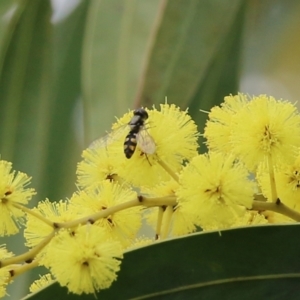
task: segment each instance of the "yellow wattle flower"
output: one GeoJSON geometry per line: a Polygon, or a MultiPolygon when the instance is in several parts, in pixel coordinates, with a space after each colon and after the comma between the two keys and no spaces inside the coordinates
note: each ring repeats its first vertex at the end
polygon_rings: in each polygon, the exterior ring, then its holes
{"type": "Polygon", "coordinates": [[[208,117],[209,117],[205,127],[203,136],[207,139],[206,143],[208,147],[211,151],[216,151],[224,153],[229,153],[233,151],[233,148],[231,142],[233,128],[238,125],[236,125],[235,118],[236,114],[248,103],[249,99],[246,95],[240,93],[234,96],[231,95],[224,98],[224,102],[219,106],[213,107],[209,113],[208,117]]]}
{"type": "Polygon", "coordinates": [[[10,271],[11,269],[9,265],[8,267],[0,268],[0,298],[4,297],[6,294],[6,289],[7,285],[10,281],[11,284],[10,277],[11,279],[10,271]]]}
{"type": "MultiPolygon", "coordinates": [[[[121,185],[116,182],[111,182],[104,179],[100,184],[92,190],[82,191],[73,194],[70,200],[70,210],[76,215],[80,217],[84,217],[106,209],[111,207],[137,198],[137,193],[127,186],[121,185]]],[[[106,232],[114,238],[120,241],[124,247],[127,247],[133,240],[141,225],[141,207],[133,207],[131,208],[119,211],[111,215],[106,218],[102,218],[95,222],[94,224],[104,228],[106,232]]]]}
{"type": "MultiPolygon", "coordinates": [[[[35,212],[53,222],[67,222],[79,218],[69,208],[69,204],[67,201],[51,202],[47,199],[45,201],[41,201],[36,208],[31,209],[35,212]]],[[[53,226],[47,224],[36,217],[29,214],[27,214],[26,219],[27,219],[26,226],[24,233],[24,236],[26,240],[26,245],[29,247],[34,247],[49,235],[54,230],[53,226]]]]}
{"type": "MultiPolygon", "coordinates": [[[[173,208],[173,212],[170,225],[170,236],[178,236],[186,234],[193,232],[196,228],[197,214],[194,213],[193,207],[189,207],[189,203],[185,203],[185,206],[179,203],[173,208]]],[[[152,188],[146,188],[141,191],[145,193],[151,197],[162,197],[171,196],[175,197],[176,192],[179,187],[179,183],[173,180],[168,181],[160,183],[152,188]]],[[[148,224],[155,230],[156,230],[158,214],[158,208],[156,207],[147,210],[145,214],[146,219],[148,224]]]]}
{"type": "MultiPolygon", "coordinates": [[[[78,186],[83,189],[87,189],[92,188],[96,186],[105,179],[113,181],[122,182],[121,178],[117,174],[117,164],[115,159],[113,155],[110,155],[110,148],[111,146],[108,142],[107,146],[103,140],[103,145],[97,144],[97,140],[94,146],[83,151],[82,155],[83,159],[77,166],[77,171],[76,169],[78,186]]],[[[120,152],[122,152],[123,146],[120,146],[120,152]]]]}
{"type": "MultiPolygon", "coordinates": [[[[6,287],[10,280],[11,276],[9,270],[10,272],[11,267],[10,266],[6,266],[8,267],[0,268],[0,298],[4,297],[6,294],[6,287]]],[[[4,245],[0,245],[0,257],[1,261],[14,256],[14,254],[6,249],[5,245],[3,244],[4,245]]]]}
{"type": "Polygon", "coordinates": [[[66,231],[60,232],[53,240],[49,246],[49,252],[53,258],[49,262],[50,271],[61,286],[66,286],[70,292],[78,294],[86,293],[87,294],[94,293],[102,289],[108,288],[117,277],[116,273],[119,271],[121,262],[120,259],[123,257],[122,248],[119,242],[112,240],[102,227],[90,225],[81,226],[76,230],[75,234],[70,234],[66,231]]]}
{"type": "Polygon", "coordinates": [[[255,97],[237,113],[235,120],[235,124],[232,135],[232,143],[233,151],[242,162],[244,162],[249,170],[254,171],[261,162],[268,162],[268,159],[271,159],[273,166],[268,167],[272,167],[282,163],[289,163],[293,161],[298,149],[300,146],[300,116],[295,105],[283,100],[276,100],[275,98],[264,95],[255,96],[255,97]]]}
{"type": "Polygon", "coordinates": [[[248,178],[248,173],[242,164],[235,162],[234,156],[226,156],[221,153],[210,152],[209,154],[200,155],[193,158],[189,165],[186,166],[180,176],[180,186],[177,193],[179,205],[185,207],[198,216],[198,225],[205,229],[219,229],[233,226],[236,220],[245,214],[247,208],[251,208],[253,199],[254,189],[254,184],[248,178]]]}
{"type": "MultiPolygon", "coordinates": [[[[163,169],[159,163],[160,160],[169,166],[174,172],[178,172],[181,168],[183,162],[190,159],[197,154],[198,143],[197,142],[199,134],[196,125],[187,112],[174,105],[164,104],[160,104],[160,111],[155,108],[151,109],[146,109],[149,117],[145,125],[146,129],[143,129],[143,135],[149,134],[155,144],[155,153],[146,155],[138,145],[134,153],[130,159],[126,158],[123,152],[123,145],[127,131],[121,136],[118,143],[114,143],[114,148],[109,150],[109,154],[114,158],[117,168],[117,175],[135,186],[153,186],[163,181],[169,181],[170,175],[163,169]]],[[[113,130],[117,130],[128,123],[132,117],[132,112],[126,114],[113,125],[113,130]]]]}
{"type": "Polygon", "coordinates": [[[37,292],[53,283],[56,280],[51,276],[53,275],[49,273],[42,276],[40,276],[40,278],[34,281],[29,288],[30,292],[32,293],[37,292]]]}
{"type": "MultiPolygon", "coordinates": [[[[276,166],[274,173],[278,197],[283,203],[292,209],[300,212],[300,153],[295,159],[293,163],[289,164],[283,164],[276,166]]],[[[268,175],[268,171],[265,165],[261,164],[258,169],[257,176],[258,182],[261,188],[263,194],[270,202],[271,198],[270,180],[268,175]]]]}
{"type": "Polygon", "coordinates": [[[16,234],[19,230],[17,223],[23,222],[22,217],[24,216],[24,212],[18,208],[15,207],[15,204],[27,204],[32,197],[35,193],[34,189],[25,187],[30,183],[31,177],[28,177],[25,173],[12,171],[12,164],[6,161],[0,160],[0,236],[7,235],[16,234]]]}

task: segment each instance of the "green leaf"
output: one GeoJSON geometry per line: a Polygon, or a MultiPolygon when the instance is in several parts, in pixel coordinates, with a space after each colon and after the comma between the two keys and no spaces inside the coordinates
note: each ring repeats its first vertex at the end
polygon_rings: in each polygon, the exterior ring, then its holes
{"type": "MultiPolygon", "coordinates": [[[[117,281],[108,289],[102,291],[96,296],[100,299],[110,300],[123,299],[223,299],[233,300],[235,299],[256,300],[264,299],[273,300],[299,299],[300,268],[300,263],[298,256],[300,249],[300,245],[295,239],[300,233],[300,224],[295,225],[276,225],[241,228],[227,230],[216,232],[199,233],[158,243],[125,253],[125,255],[117,281]]],[[[33,300],[44,299],[94,299],[94,295],[79,295],[68,294],[67,288],[62,288],[56,283],[38,293],[27,298],[33,300]]]]}
{"type": "MultiPolygon", "coordinates": [[[[21,1],[15,2],[15,7],[3,34],[0,58],[0,92],[1,96],[0,107],[0,149],[1,159],[13,162],[13,168],[33,176],[33,185],[43,196],[43,174],[45,163],[45,152],[47,148],[47,135],[49,127],[48,111],[51,103],[51,62],[50,58],[52,51],[50,43],[51,33],[50,18],[51,8],[48,1],[21,1]]],[[[9,239],[9,249],[17,253],[25,252],[24,238],[20,236],[15,236],[9,239]]],[[[19,298],[23,287],[27,283],[25,278],[23,282],[17,281],[15,286],[9,286],[8,291],[14,298],[19,298]]]]}
{"type": "Polygon", "coordinates": [[[3,52],[3,46],[4,48],[6,43],[5,38],[7,38],[6,34],[5,34],[7,30],[7,26],[9,26],[9,16],[11,11],[15,8],[15,4],[10,0],[3,0],[1,1],[0,2],[0,18],[1,22],[0,31],[0,51],[3,52]]]}
{"type": "MultiPolygon", "coordinates": [[[[190,99],[189,110],[190,114],[195,122],[197,123],[200,133],[203,133],[207,117],[207,113],[199,110],[210,111],[212,107],[219,104],[224,101],[224,97],[231,94],[237,94],[239,90],[240,73],[241,65],[241,57],[243,46],[242,41],[246,9],[245,3],[241,5],[235,16],[235,19],[223,40],[223,44],[218,49],[209,66],[206,71],[205,77],[199,84],[194,96],[190,99]]],[[[202,154],[207,151],[206,147],[202,146],[200,150],[202,154]]]]}
{"type": "MultiPolygon", "coordinates": [[[[156,104],[163,102],[166,95],[170,103],[175,103],[184,107],[188,106],[202,84],[206,79],[207,74],[211,71],[211,65],[215,63],[216,58],[221,51],[226,39],[229,34],[233,35],[232,28],[237,16],[240,12],[240,8],[243,2],[238,0],[230,2],[230,6],[226,1],[215,0],[211,1],[199,1],[195,0],[187,1],[182,0],[180,1],[167,1],[161,16],[161,22],[154,36],[153,46],[147,61],[147,67],[140,82],[139,93],[137,97],[137,103],[145,105],[156,104]]],[[[217,75],[219,78],[219,71],[216,69],[217,75]]]]}
{"type": "Polygon", "coordinates": [[[50,108],[51,102],[51,67],[49,57],[51,57],[51,51],[50,38],[51,34],[50,23],[50,7],[48,1],[40,2],[35,0],[28,3],[22,0],[22,4],[18,5],[14,15],[11,19],[11,24],[7,27],[6,36],[11,38],[6,38],[7,46],[2,48],[2,59],[3,63],[1,71],[0,84],[1,101],[0,108],[0,137],[2,142],[0,151],[2,159],[13,161],[15,168],[26,172],[35,177],[33,180],[37,189],[40,183],[39,177],[45,165],[44,160],[45,147],[47,147],[46,141],[48,126],[47,112],[50,108]]]}
{"type": "Polygon", "coordinates": [[[85,133],[87,144],[96,138],[102,135],[110,128],[115,116],[120,116],[133,107],[133,102],[136,91],[138,79],[141,72],[144,53],[148,44],[149,33],[153,25],[158,8],[159,0],[147,1],[127,1],[109,0],[97,1],[91,1],[89,9],[83,53],[83,63],[82,80],[84,101],[85,133]]]}
{"type": "Polygon", "coordinates": [[[81,84],[81,65],[82,47],[84,36],[84,29],[89,1],[82,1],[79,5],[68,18],[53,26],[53,59],[52,63],[53,71],[53,90],[52,88],[53,103],[51,111],[48,111],[49,117],[49,131],[45,173],[43,179],[47,188],[47,197],[57,200],[63,197],[69,197],[75,191],[76,171],[76,164],[80,159],[80,155],[84,147],[82,134],[80,135],[83,126],[82,121],[81,84]]]}
{"type": "MultiPolygon", "coordinates": [[[[1,159],[13,162],[13,169],[27,173],[32,179],[32,186],[37,190],[38,194],[29,205],[33,206],[38,200],[43,200],[47,197],[53,200],[58,200],[71,195],[75,188],[75,176],[76,163],[79,159],[80,151],[76,142],[73,128],[74,110],[80,94],[80,64],[82,39],[86,12],[84,8],[86,2],[66,20],[55,27],[50,21],[52,11],[50,1],[28,0],[16,3],[16,7],[5,29],[0,56],[0,92],[1,96],[0,107],[0,151],[1,159]]],[[[10,250],[17,254],[25,251],[24,239],[21,235],[10,238],[8,242],[10,250]]],[[[17,279],[15,284],[9,286],[8,293],[17,300],[24,286],[28,292],[28,284],[23,276],[22,280],[17,279]]]]}
{"type": "Polygon", "coordinates": [[[74,111],[81,93],[80,84],[80,68],[81,48],[87,4],[83,4],[74,12],[70,18],[55,26],[50,23],[51,11],[50,1],[34,1],[21,1],[12,17],[5,33],[7,45],[2,48],[1,56],[3,62],[0,77],[0,91],[1,95],[0,110],[0,138],[2,142],[0,146],[1,158],[13,162],[15,169],[25,172],[33,177],[32,184],[39,192],[39,200],[47,197],[57,199],[69,195],[74,189],[76,163],[79,159],[80,150],[76,144],[75,136],[73,128],[74,111]]]}

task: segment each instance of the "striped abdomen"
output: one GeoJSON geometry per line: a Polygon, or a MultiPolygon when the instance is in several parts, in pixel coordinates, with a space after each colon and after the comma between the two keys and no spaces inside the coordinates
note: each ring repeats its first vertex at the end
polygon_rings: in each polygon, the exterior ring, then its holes
{"type": "Polygon", "coordinates": [[[135,132],[133,129],[132,132],[131,130],[127,136],[126,136],[124,144],[124,151],[126,158],[130,159],[134,153],[137,146],[137,133],[139,132],[135,132]]]}

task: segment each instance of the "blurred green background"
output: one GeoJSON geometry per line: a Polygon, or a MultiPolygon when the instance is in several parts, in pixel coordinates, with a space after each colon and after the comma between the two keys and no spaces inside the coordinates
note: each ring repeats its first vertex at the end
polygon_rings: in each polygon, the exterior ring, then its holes
{"type": "MultiPolygon", "coordinates": [[[[0,0],[0,158],[13,162],[14,169],[22,171],[32,176],[32,185],[38,193],[31,203],[31,207],[46,197],[53,201],[69,197],[76,189],[76,165],[80,160],[81,151],[94,139],[103,135],[110,127],[116,116],[121,116],[130,109],[141,106],[157,106],[167,98],[169,103],[175,103],[184,109],[188,107],[201,133],[207,116],[198,109],[208,110],[221,102],[226,95],[240,91],[251,95],[263,93],[296,102],[300,91],[300,2],[296,0],[171,0],[51,0],[0,0]]],[[[9,291],[12,299],[18,299],[27,293],[29,278],[23,275],[9,291]]],[[[7,243],[9,249],[19,254],[25,250],[22,239],[14,238],[1,238],[1,243],[7,243]]]]}

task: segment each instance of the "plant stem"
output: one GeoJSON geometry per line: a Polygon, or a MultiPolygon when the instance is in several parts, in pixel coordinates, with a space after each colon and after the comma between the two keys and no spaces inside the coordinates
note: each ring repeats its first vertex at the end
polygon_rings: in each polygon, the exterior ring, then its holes
{"type": "Polygon", "coordinates": [[[158,214],[157,218],[156,231],[155,239],[158,240],[160,237],[161,233],[161,229],[163,217],[164,209],[163,207],[159,207],[158,214]]]}
{"type": "Polygon", "coordinates": [[[177,205],[177,201],[176,196],[172,195],[168,196],[160,197],[148,197],[142,196],[142,205],[147,207],[162,206],[173,206],[177,205]]]}
{"type": "Polygon", "coordinates": [[[61,223],[56,223],[57,228],[72,228],[77,226],[80,224],[84,224],[89,223],[87,222],[93,223],[99,219],[107,217],[112,214],[122,210],[137,206],[141,204],[138,199],[135,199],[130,201],[122,203],[118,205],[110,207],[104,210],[102,210],[94,214],[78,219],[67,222],[61,223]]]}
{"type": "MultiPolygon", "coordinates": [[[[0,267],[4,267],[10,265],[28,261],[33,260],[36,255],[49,243],[54,236],[56,231],[57,231],[61,228],[71,228],[81,224],[91,223],[97,221],[98,219],[107,217],[112,214],[122,210],[137,206],[144,206],[149,207],[160,206],[175,206],[177,202],[175,196],[170,196],[153,198],[140,196],[135,199],[106,209],[85,217],[75,220],[69,222],[59,223],[54,223],[46,219],[45,220],[48,225],[55,228],[51,234],[49,235],[36,246],[27,252],[20,255],[9,258],[2,261],[0,259],[0,267]]],[[[18,204],[16,204],[16,207],[35,216],[40,219],[40,215],[29,209],[18,204]]],[[[42,216],[42,221],[44,221],[42,216]]]]}
{"type": "Polygon", "coordinates": [[[170,227],[172,217],[173,213],[173,206],[168,206],[165,211],[164,213],[163,220],[163,226],[162,230],[161,239],[166,239],[168,235],[170,227]]]}
{"type": "Polygon", "coordinates": [[[158,162],[163,169],[177,182],[179,182],[179,178],[177,174],[164,162],[162,160],[158,159],[158,162]]]}
{"type": "Polygon", "coordinates": [[[253,202],[252,209],[255,210],[259,211],[263,211],[267,210],[282,214],[296,221],[300,222],[300,213],[297,212],[287,206],[278,199],[276,202],[267,202],[254,200],[253,202]]]}
{"type": "Polygon", "coordinates": [[[278,198],[277,193],[276,184],[275,179],[274,168],[271,156],[269,154],[268,159],[268,164],[269,174],[271,189],[271,193],[272,201],[275,202],[276,202],[278,198]]]}
{"type": "Polygon", "coordinates": [[[3,267],[13,264],[15,264],[28,261],[33,260],[36,255],[49,243],[54,236],[55,235],[55,231],[54,231],[49,235],[36,246],[30,250],[20,255],[5,259],[6,260],[0,261],[0,266],[3,267]]]}
{"type": "Polygon", "coordinates": [[[55,228],[71,228],[76,226],[80,224],[93,223],[98,220],[106,217],[122,210],[137,206],[147,206],[145,207],[176,205],[176,200],[175,196],[168,196],[164,197],[152,198],[141,196],[137,197],[139,198],[126,202],[122,203],[118,205],[100,211],[94,214],[75,220],[69,222],[61,223],[55,223],[55,228]]]}
{"type": "Polygon", "coordinates": [[[28,263],[21,265],[14,269],[15,268],[11,268],[13,269],[13,276],[11,276],[11,279],[15,278],[15,277],[20,275],[29,270],[34,268],[38,266],[39,262],[39,260],[37,259],[35,260],[30,263],[28,263]]]}
{"type": "Polygon", "coordinates": [[[17,203],[13,203],[13,206],[23,211],[24,212],[33,216],[45,223],[51,227],[54,228],[54,223],[51,221],[44,217],[40,214],[22,205],[17,203]]]}

